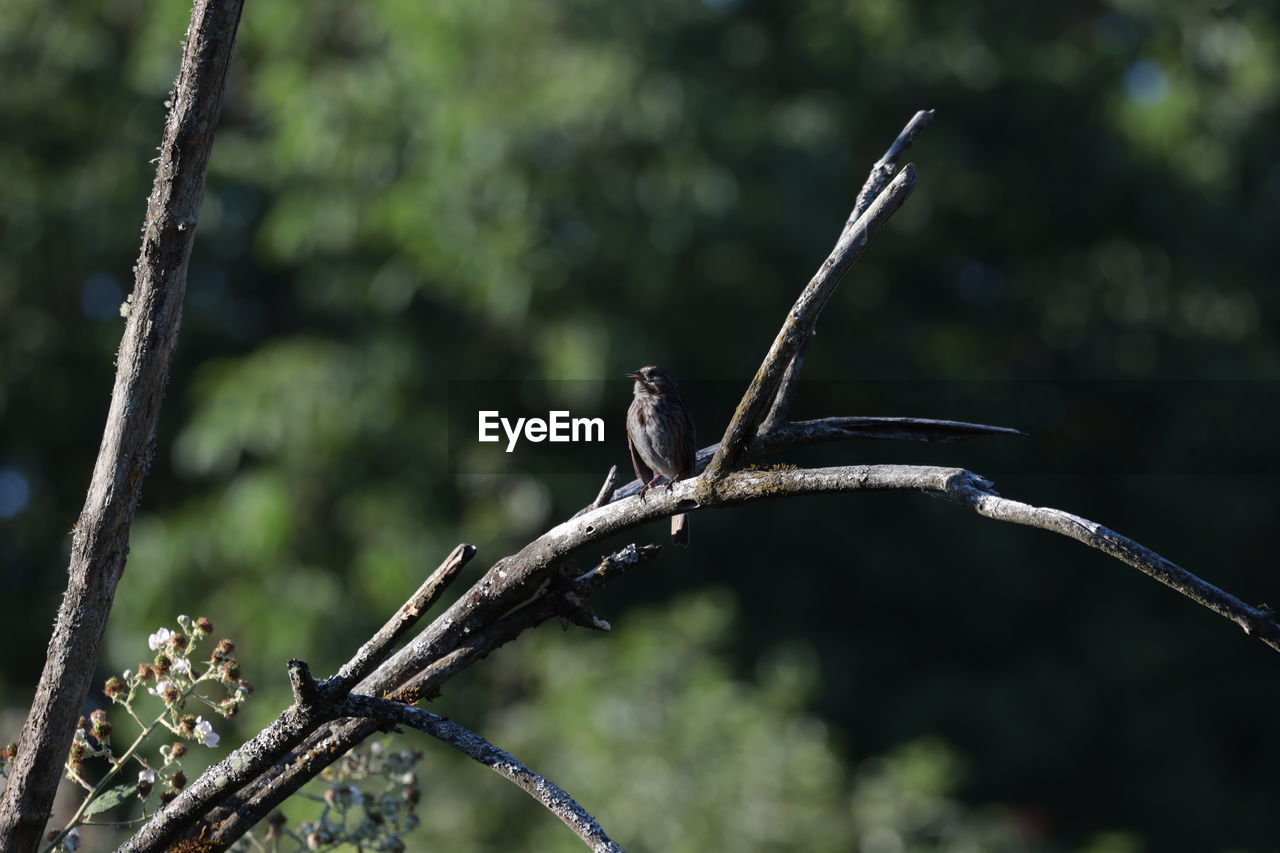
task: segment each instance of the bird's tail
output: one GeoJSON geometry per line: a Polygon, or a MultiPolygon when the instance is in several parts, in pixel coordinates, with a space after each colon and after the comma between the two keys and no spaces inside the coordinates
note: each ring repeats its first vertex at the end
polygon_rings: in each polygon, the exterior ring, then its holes
{"type": "Polygon", "coordinates": [[[687,547],[689,540],[689,524],[687,514],[682,513],[671,517],[671,535],[673,544],[678,547],[687,547]]]}

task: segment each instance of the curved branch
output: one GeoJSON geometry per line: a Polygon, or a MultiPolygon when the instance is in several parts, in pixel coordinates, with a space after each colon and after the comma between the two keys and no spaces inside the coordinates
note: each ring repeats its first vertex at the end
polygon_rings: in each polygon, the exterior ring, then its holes
{"type": "Polygon", "coordinates": [[[180,325],[188,262],[203,197],[205,174],[220,110],[243,0],[201,0],[195,3],[147,210],[126,327],[117,357],[117,369],[108,418],[85,503],[73,532],[68,586],[60,608],[39,685],[19,741],[18,752],[0,804],[0,840],[5,851],[35,849],[48,820],[72,734],[93,677],[116,588],[124,569],[131,527],[143,481],[154,454],[156,426],[180,325]]]}
{"type": "Polygon", "coordinates": [[[1236,624],[1247,634],[1255,637],[1274,650],[1280,651],[1280,625],[1268,608],[1250,605],[1131,539],[1103,525],[1058,509],[1033,506],[957,481],[947,490],[950,497],[987,518],[1051,531],[1079,541],[1129,565],[1236,624]]]}
{"type": "Polygon", "coordinates": [[[352,694],[345,699],[340,710],[342,716],[402,724],[419,730],[447,744],[514,783],[540,803],[564,823],[589,847],[597,853],[621,853],[622,848],[610,839],[594,818],[564,790],[529,768],[514,756],[461,725],[431,712],[394,701],[352,694]]]}
{"type": "MultiPolygon", "coordinates": [[[[657,555],[652,546],[633,556],[619,552],[592,571],[560,587],[545,579],[574,555],[608,537],[673,514],[802,495],[880,491],[912,491],[942,495],[989,518],[1035,527],[1067,536],[1125,562],[1232,621],[1274,649],[1280,650],[1280,626],[1265,609],[1249,605],[1143,546],[1099,524],[1057,509],[1030,506],[999,496],[986,479],[962,468],[904,465],[866,465],[811,469],[781,468],[733,472],[712,491],[700,490],[697,480],[677,483],[672,490],[650,491],[646,500],[618,500],[556,526],[516,555],[499,560],[477,584],[417,638],[361,685],[361,692],[386,691],[403,684],[410,699],[435,696],[444,682],[530,627],[564,613],[567,599],[557,597],[564,590],[587,594],[626,566],[657,555]],[[522,607],[503,608],[496,622],[473,632],[468,619],[485,613],[487,601],[505,602],[512,590],[526,589],[540,577],[545,588],[522,607]]],[[[379,728],[366,720],[349,720],[313,734],[285,758],[210,817],[215,828],[208,837],[223,843],[233,841],[321,770],[379,728]]],[[[124,850],[159,850],[163,847],[129,845],[124,850]]]]}

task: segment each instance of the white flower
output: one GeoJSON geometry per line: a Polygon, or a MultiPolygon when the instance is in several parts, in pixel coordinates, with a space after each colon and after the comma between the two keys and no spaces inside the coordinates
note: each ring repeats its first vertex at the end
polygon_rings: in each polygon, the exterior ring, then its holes
{"type": "Polygon", "coordinates": [[[173,681],[165,679],[158,682],[155,688],[148,688],[148,692],[153,695],[163,698],[166,691],[176,690],[176,686],[173,681]]]}
{"type": "Polygon", "coordinates": [[[150,635],[148,639],[148,644],[151,650],[157,651],[166,646],[173,634],[168,628],[162,627],[156,632],[150,635]]]}
{"type": "Polygon", "coordinates": [[[74,851],[80,847],[81,841],[80,835],[77,829],[73,828],[65,835],[61,843],[67,850],[74,851]]]}
{"type": "Polygon", "coordinates": [[[189,673],[191,668],[189,660],[180,657],[173,659],[171,668],[176,674],[185,675],[189,673]]]}
{"type": "Polygon", "coordinates": [[[216,747],[220,740],[220,736],[214,732],[210,722],[206,721],[201,717],[196,718],[195,732],[197,739],[201,741],[205,746],[212,747],[216,747]]]}
{"type": "Polygon", "coordinates": [[[154,783],[156,777],[154,772],[149,769],[144,769],[138,773],[138,779],[139,783],[152,784],[154,783]]]}

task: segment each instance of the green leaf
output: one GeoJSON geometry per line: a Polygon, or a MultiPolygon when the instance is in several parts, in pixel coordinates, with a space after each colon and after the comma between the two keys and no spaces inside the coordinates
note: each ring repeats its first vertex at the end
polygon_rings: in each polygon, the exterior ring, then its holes
{"type": "Polygon", "coordinates": [[[92,802],[85,812],[85,817],[103,813],[125,802],[135,795],[137,788],[137,784],[128,784],[109,789],[92,802]]]}

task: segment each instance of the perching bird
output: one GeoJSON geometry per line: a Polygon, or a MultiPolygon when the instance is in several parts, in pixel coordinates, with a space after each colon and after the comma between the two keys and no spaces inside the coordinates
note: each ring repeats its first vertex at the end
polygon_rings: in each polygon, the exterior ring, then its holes
{"type": "MultiPolygon", "coordinates": [[[[648,489],[662,477],[666,477],[668,490],[679,480],[693,474],[696,452],[693,422],[680,396],[676,380],[666,369],[655,366],[647,366],[625,375],[635,381],[633,400],[627,412],[627,437],[631,459],[637,476],[643,484],[639,497],[643,500],[648,489]]],[[[682,513],[671,518],[671,534],[674,545],[683,547],[688,545],[688,518],[682,513]]]]}

